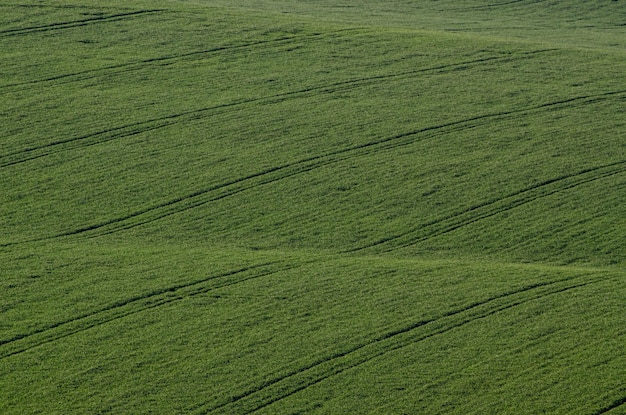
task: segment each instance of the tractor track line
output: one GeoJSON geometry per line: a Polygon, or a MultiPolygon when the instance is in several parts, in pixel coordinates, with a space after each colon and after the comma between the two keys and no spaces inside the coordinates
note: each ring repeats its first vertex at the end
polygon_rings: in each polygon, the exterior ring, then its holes
{"type": "Polygon", "coordinates": [[[279,264],[279,262],[268,262],[238,269],[187,283],[163,288],[116,302],[102,309],[67,320],[55,323],[27,334],[17,335],[12,338],[0,341],[0,349],[10,349],[0,351],[0,360],[26,351],[31,349],[118,319],[166,304],[218,289],[237,284],[253,279],[263,277],[278,272],[295,268],[296,266],[282,266],[278,269],[269,269],[262,272],[231,280],[227,279],[247,272],[279,264]],[[206,287],[202,285],[211,282],[216,284],[206,287]]]}
{"type": "Polygon", "coordinates": [[[516,5],[520,3],[526,3],[524,6],[537,4],[545,2],[545,0],[512,0],[508,1],[503,2],[471,7],[458,8],[444,9],[447,11],[459,11],[491,9],[493,8],[512,5],[516,5]]]}
{"type": "Polygon", "coordinates": [[[65,5],[37,4],[5,3],[6,4],[0,4],[0,7],[7,8],[14,8],[18,7],[25,8],[35,8],[58,9],[71,9],[94,10],[99,10],[97,11],[108,9],[119,11],[120,10],[135,10],[127,7],[98,6],[76,5],[67,4],[65,5]]]}
{"type": "MultiPolygon", "coordinates": [[[[328,165],[347,160],[360,154],[350,154],[356,151],[366,150],[365,155],[369,147],[385,143],[390,140],[386,139],[379,142],[365,144],[342,150],[308,158],[279,166],[275,166],[253,174],[204,189],[152,206],[136,211],[124,216],[56,234],[51,236],[34,239],[17,243],[34,242],[51,239],[83,234],[96,231],[91,237],[109,234],[119,231],[129,229],[198,207],[210,202],[219,200],[251,189],[258,186],[272,183],[328,165]],[[206,198],[205,196],[221,190],[223,193],[206,198]],[[138,221],[128,222],[142,216],[145,217],[138,221]],[[258,182],[249,183],[253,180],[258,182]]],[[[393,139],[409,136],[415,134],[404,134],[393,139]]],[[[16,245],[14,243],[6,243],[0,246],[16,245]]]]}
{"type": "MultiPolygon", "coordinates": [[[[582,283],[532,298],[518,301],[513,303],[496,308],[485,313],[474,317],[469,317],[454,325],[447,327],[443,327],[430,334],[420,337],[414,342],[393,345],[386,349],[373,353],[368,356],[363,356],[354,363],[343,366],[337,365],[329,374],[319,374],[317,378],[311,380],[307,383],[299,385],[282,396],[274,397],[274,396],[252,409],[246,409],[246,414],[253,413],[281,400],[293,395],[312,386],[332,377],[371,361],[390,352],[400,349],[416,342],[420,342],[468,324],[531,301],[538,300],[542,298],[585,286],[591,284],[591,282],[586,283],[582,283]]],[[[404,330],[400,330],[394,335],[411,334],[412,330],[417,329],[432,322],[427,322],[424,324],[417,324],[404,330]]],[[[369,346],[369,344],[362,347],[369,346]]]]}
{"type": "Polygon", "coordinates": [[[14,83],[10,84],[0,85],[0,89],[16,87],[26,87],[38,84],[62,80],[66,81],[57,83],[53,85],[82,81],[95,78],[101,76],[112,75],[110,71],[121,70],[117,73],[122,73],[139,70],[143,69],[149,65],[154,64],[169,64],[170,60],[175,63],[186,58],[196,58],[201,59],[206,55],[210,55],[221,52],[243,50],[257,46],[273,46],[274,44],[285,45],[292,41],[321,38],[328,35],[336,35],[347,30],[354,31],[359,29],[345,29],[333,32],[325,33],[316,33],[305,35],[286,36],[277,38],[246,43],[228,45],[216,46],[212,48],[187,52],[179,54],[158,56],[137,61],[95,68],[77,72],[61,74],[39,79],[14,83]]]}
{"type": "MultiPolygon", "coordinates": [[[[283,165],[272,167],[263,171],[184,196],[119,218],[52,236],[54,238],[81,234],[92,231],[100,231],[88,236],[93,237],[111,234],[119,231],[126,230],[165,218],[172,215],[182,213],[191,209],[241,193],[259,186],[270,184],[301,174],[360,156],[371,154],[368,147],[385,143],[370,143],[366,145],[360,145],[347,151],[341,150],[283,165]],[[144,218],[136,221],[128,222],[143,215],[144,218]],[[206,196],[217,191],[222,192],[215,195],[206,196]],[[153,217],[148,215],[154,213],[153,217]]],[[[404,144],[393,143],[395,145],[388,145],[381,149],[392,149],[404,144]]]]}
{"type": "Polygon", "coordinates": [[[602,415],[607,413],[624,405],[626,405],[626,396],[623,397],[613,402],[609,405],[597,411],[592,413],[591,415],[602,415]]]}
{"type": "MultiPolygon", "coordinates": [[[[14,342],[55,328],[60,326],[93,316],[100,313],[124,306],[138,301],[143,300],[169,292],[174,292],[180,289],[189,287],[209,281],[213,279],[232,275],[252,269],[253,267],[248,267],[211,277],[185,284],[182,284],[164,288],[116,302],[100,310],[64,321],[55,323],[49,326],[42,328],[30,333],[15,336],[12,338],[0,341],[0,346],[14,342]]],[[[266,264],[261,264],[255,267],[259,267],[272,264],[270,263],[266,264]]]]}
{"type": "Polygon", "coordinates": [[[121,20],[147,14],[161,13],[167,11],[164,9],[151,9],[149,10],[141,10],[124,13],[120,13],[106,16],[92,17],[92,18],[63,22],[53,23],[45,25],[27,27],[3,30],[0,30],[0,37],[6,37],[22,35],[47,31],[58,30],[90,25],[90,24],[121,20]]]}
{"type": "Polygon", "coordinates": [[[620,174],[626,172],[626,159],[604,165],[584,169],[574,173],[553,178],[494,200],[475,205],[462,211],[429,222],[409,231],[390,237],[385,238],[363,246],[347,250],[347,253],[356,252],[394,242],[401,241],[395,246],[391,246],[383,251],[387,252],[396,249],[410,246],[437,236],[443,235],[473,223],[496,215],[554,194],[565,191],[584,184],[620,174]],[[423,234],[411,237],[417,233],[423,234]]]}
{"type": "MultiPolygon", "coordinates": [[[[328,162],[320,162],[316,164],[300,168],[300,169],[288,172],[277,177],[269,177],[261,180],[257,183],[251,183],[244,186],[226,190],[222,193],[218,195],[212,196],[207,199],[194,200],[186,199],[180,200],[186,202],[185,206],[180,207],[174,204],[169,204],[166,206],[175,206],[174,209],[164,212],[159,212],[153,217],[148,217],[136,222],[126,223],[122,221],[118,221],[111,223],[111,225],[120,223],[121,225],[90,236],[95,237],[114,233],[119,231],[126,230],[165,218],[172,215],[181,213],[208,203],[223,199],[259,186],[276,182],[300,174],[307,172],[325,165],[331,164],[336,161],[330,161],[328,162]]],[[[138,216],[134,216],[126,219],[132,219],[138,216]]],[[[260,178],[265,176],[256,176],[260,178]]],[[[61,235],[65,237],[70,235],[61,235]]],[[[94,229],[102,228],[98,227],[94,229]]]]}
{"type": "Polygon", "coordinates": [[[212,413],[252,413],[340,373],[368,362],[387,353],[425,340],[524,303],[536,300],[601,281],[601,277],[578,282],[572,281],[581,277],[572,278],[534,284],[516,290],[508,291],[443,314],[436,318],[414,322],[404,327],[384,333],[370,341],[319,359],[304,367],[279,375],[209,408],[196,408],[198,415],[212,413]],[[292,385],[282,383],[292,381],[292,385]],[[265,396],[255,396],[263,392],[265,396]],[[533,294],[525,297],[529,293],[533,294]]]}
{"type": "Polygon", "coordinates": [[[444,65],[412,71],[400,74],[384,75],[378,75],[370,77],[360,78],[286,92],[268,96],[239,100],[228,103],[196,109],[168,115],[144,121],[137,122],[107,129],[76,137],[54,141],[41,145],[29,147],[0,156],[0,159],[14,156],[23,155],[21,159],[14,160],[0,164],[1,168],[49,155],[51,152],[36,155],[26,156],[26,154],[76,142],[87,141],[91,138],[98,136],[119,132],[119,135],[115,134],[108,138],[84,145],[90,145],[102,143],[115,139],[137,134],[169,126],[186,120],[180,120],[185,117],[203,118],[207,112],[225,108],[266,101],[271,103],[280,102],[291,97],[316,92],[329,93],[334,92],[334,88],[342,86],[350,86],[359,83],[416,73],[437,70],[480,62],[484,62],[488,59],[480,59],[480,60],[444,65]],[[125,134],[124,130],[132,130],[125,134]],[[153,126],[150,124],[158,124],[153,126]]]}
{"type": "MultiPolygon", "coordinates": [[[[48,156],[62,151],[66,151],[107,142],[144,133],[184,122],[196,121],[215,114],[215,111],[251,104],[264,103],[270,104],[281,102],[294,97],[305,97],[310,94],[323,93],[332,93],[346,90],[346,88],[354,88],[365,83],[383,79],[387,79],[419,73],[440,70],[446,68],[456,67],[485,62],[489,60],[505,58],[484,58],[478,60],[420,69],[415,71],[405,72],[399,74],[381,75],[344,81],[261,97],[241,100],[164,116],[108,129],[80,136],[55,141],[41,145],[30,147],[9,153],[0,156],[0,168],[7,167],[48,156]],[[62,148],[49,151],[57,146],[62,148]]],[[[386,139],[387,141],[429,130],[441,128],[476,120],[526,111],[526,109],[484,115],[406,133],[386,139]]],[[[541,106],[550,106],[564,103],[568,101],[545,104],[541,106]]],[[[589,96],[571,98],[572,101],[589,98],[589,96]]]]}
{"type": "Polygon", "coordinates": [[[0,85],[0,89],[27,86],[62,80],[69,78],[77,78],[54,84],[56,85],[66,83],[82,81],[95,78],[99,76],[111,75],[112,71],[122,69],[126,71],[118,71],[118,73],[129,72],[135,70],[140,70],[151,64],[159,64],[186,58],[202,56],[224,51],[244,49],[247,48],[270,43],[277,43],[283,41],[292,40],[296,37],[285,37],[265,41],[261,41],[237,45],[219,46],[212,48],[201,50],[188,52],[176,55],[170,55],[155,57],[137,61],[114,65],[107,66],[71,73],[61,74],[39,79],[14,83],[10,84],[0,85]]]}
{"type": "MultiPolygon", "coordinates": [[[[144,121],[137,122],[107,129],[76,137],[54,141],[41,145],[28,147],[20,150],[0,155],[0,160],[14,158],[0,163],[0,168],[10,166],[44,157],[59,151],[65,151],[85,146],[104,143],[117,139],[139,134],[187,121],[198,120],[210,115],[216,110],[257,103],[278,103],[294,97],[305,97],[309,94],[324,93],[332,93],[382,80],[406,77],[421,73],[437,71],[497,60],[502,61],[512,60],[512,57],[489,57],[468,61],[430,67],[409,71],[391,74],[385,74],[353,79],[266,96],[239,100],[231,102],[164,116],[144,121]],[[67,148],[62,148],[56,151],[45,151],[58,146],[71,146],[67,148]],[[97,141],[90,139],[105,136],[97,141]],[[81,143],[74,147],[69,145],[73,143],[81,143]]],[[[527,54],[551,51],[545,50],[527,52],[527,54]]]]}
{"type": "MultiPolygon", "coordinates": [[[[274,182],[327,165],[362,155],[362,150],[367,154],[373,147],[381,147],[387,149],[410,144],[414,142],[414,136],[422,134],[450,128],[455,128],[475,121],[514,115],[545,108],[589,99],[589,96],[571,98],[524,109],[488,114],[428,127],[320,155],[310,157],[279,166],[272,167],[256,173],[207,188],[152,206],[131,213],[127,215],[102,222],[48,236],[17,242],[5,242],[1,246],[10,246],[22,243],[34,242],[75,235],[98,230],[115,225],[120,230],[151,222],[170,215],[200,206],[212,200],[218,200],[223,198],[257,186],[274,182]],[[219,195],[207,200],[197,200],[204,195],[249,181],[257,178],[262,178],[261,183],[246,185],[242,188],[227,191],[225,195],[219,195]],[[155,216],[144,220],[140,223],[117,226],[119,224],[152,212],[157,212],[155,216]],[[185,202],[189,207],[176,208],[164,213],[157,211],[180,205],[185,202]],[[401,139],[408,139],[407,142],[397,143],[401,139]],[[276,173],[277,177],[263,178],[276,173]]],[[[390,238],[386,238],[364,246],[350,249],[344,252],[351,253],[390,242],[407,236],[417,230],[413,230],[390,238]]],[[[464,215],[475,211],[484,206],[491,206],[505,198],[498,200],[481,204],[452,216],[453,217],[464,215]]],[[[529,191],[533,189],[563,179],[553,179],[548,181],[508,196],[509,198],[529,191]]],[[[432,226],[451,218],[447,217],[424,226],[432,226]]],[[[106,234],[114,232],[110,231],[104,230],[106,234]]],[[[595,169],[586,169],[592,171],[595,169]]]]}

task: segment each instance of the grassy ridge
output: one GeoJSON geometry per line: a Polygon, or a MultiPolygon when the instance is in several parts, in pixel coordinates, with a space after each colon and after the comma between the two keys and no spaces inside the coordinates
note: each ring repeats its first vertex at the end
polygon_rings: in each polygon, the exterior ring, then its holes
{"type": "Polygon", "coordinates": [[[454,2],[304,2],[270,1],[75,2],[0,4],[0,141],[0,305],[0,413],[546,413],[612,414],[624,409],[623,311],[626,159],[625,124],[624,9],[616,2],[513,2],[492,5],[476,1],[454,2]]]}
{"type": "MultiPolygon", "coordinates": [[[[207,255],[205,251],[175,248],[152,254],[142,269],[134,254],[89,246],[90,257],[102,250],[101,276],[77,277],[81,256],[75,248],[55,251],[57,265],[27,288],[54,297],[54,291],[45,289],[45,280],[56,280],[55,288],[72,294],[65,305],[28,295],[16,309],[27,309],[34,318],[38,307],[49,306],[40,313],[54,319],[56,312],[67,320],[51,327],[24,327],[21,338],[2,343],[1,353],[6,369],[4,411],[16,407],[33,411],[45,401],[49,412],[97,412],[110,407],[111,412],[137,412],[246,413],[255,409],[284,412],[330,403],[325,409],[334,411],[343,406],[359,412],[381,404],[430,412],[446,411],[439,399],[456,399],[469,390],[459,385],[460,379],[445,381],[453,372],[464,371],[463,382],[480,384],[483,396],[467,406],[490,405],[498,409],[502,393],[519,394],[517,377],[520,369],[538,385],[549,385],[557,369],[568,367],[594,351],[594,359],[583,360],[586,383],[595,387],[584,394],[578,389],[559,396],[568,401],[575,398],[590,408],[604,404],[598,390],[620,387],[607,376],[608,367],[620,368],[619,351],[623,327],[610,317],[619,312],[621,293],[615,285],[624,275],[595,269],[439,261],[359,259],[266,254],[246,266],[246,254],[235,253],[207,255]],[[434,381],[442,386],[430,390],[440,398],[412,400],[434,381]],[[494,361],[501,367],[495,379],[488,376],[494,361]],[[555,344],[565,348],[552,360],[555,344]],[[132,271],[134,286],[123,287],[132,271]],[[392,386],[381,385],[380,371],[392,386]],[[369,398],[355,406],[354,399],[364,396],[369,398]],[[598,343],[597,335],[615,340],[598,343]],[[352,387],[358,384],[361,391],[355,395],[352,387]],[[603,297],[602,304],[587,304],[603,297]]],[[[562,376],[563,388],[581,379],[577,371],[562,376]]],[[[26,292],[25,285],[12,290],[26,292]]],[[[528,413],[535,411],[528,401],[528,413]]]]}
{"type": "Polygon", "coordinates": [[[362,24],[373,26],[431,30],[466,34],[536,43],[549,42],[577,48],[610,49],[614,52],[623,52],[623,33],[626,13],[622,5],[615,1],[594,0],[581,3],[557,0],[520,0],[496,2],[443,0],[411,2],[394,0],[385,2],[371,1],[358,5],[348,1],[334,1],[296,2],[289,0],[263,0],[252,3],[246,0],[229,1],[217,0],[209,4],[231,8],[260,10],[289,15],[303,16],[348,24],[362,24]]]}

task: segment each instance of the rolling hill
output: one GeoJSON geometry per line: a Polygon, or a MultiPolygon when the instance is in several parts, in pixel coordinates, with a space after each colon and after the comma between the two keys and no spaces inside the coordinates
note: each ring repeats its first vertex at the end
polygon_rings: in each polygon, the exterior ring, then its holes
{"type": "Polygon", "coordinates": [[[298,413],[481,414],[626,414],[626,313],[626,9],[621,1],[431,1],[163,0],[0,2],[0,414],[294,414],[298,413]]]}

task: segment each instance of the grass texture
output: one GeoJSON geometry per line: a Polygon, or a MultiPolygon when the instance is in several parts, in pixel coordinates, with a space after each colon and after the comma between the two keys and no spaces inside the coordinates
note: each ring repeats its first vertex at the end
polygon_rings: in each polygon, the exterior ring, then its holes
{"type": "Polygon", "coordinates": [[[621,1],[394,1],[198,0],[0,2],[0,414],[339,414],[626,414],[626,316],[623,309],[626,285],[626,9],[621,1]]]}

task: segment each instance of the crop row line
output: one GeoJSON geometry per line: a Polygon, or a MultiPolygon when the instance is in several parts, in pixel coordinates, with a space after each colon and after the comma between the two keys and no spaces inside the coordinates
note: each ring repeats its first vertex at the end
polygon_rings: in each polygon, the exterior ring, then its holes
{"type": "Polygon", "coordinates": [[[196,414],[248,414],[257,411],[341,373],[367,363],[388,353],[429,339],[488,317],[519,305],[589,285],[604,280],[600,277],[592,278],[581,276],[572,278],[534,284],[516,290],[508,291],[445,313],[435,318],[415,321],[404,326],[384,333],[369,341],[318,359],[306,366],[276,374],[272,377],[238,394],[211,404],[206,403],[194,409],[196,414]]]}
{"type": "Polygon", "coordinates": [[[64,22],[57,22],[44,25],[34,26],[19,28],[0,30],[0,37],[7,37],[27,34],[46,31],[66,29],[98,23],[121,20],[136,17],[142,15],[158,13],[166,11],[162,9],[152,9],[150,10],[140,10],[122,13],[113,14],[105,16],[100,16],[64,22]]]}
{"type": "MultiPolygon", "coordinates": [[[[462,129],[495,119],[518,116],[547,108],[564,108],[575,103],[581,103],[605,99],[615,93],[572,98],[528,108],[482,115],[432,126],[319,155],[313,156],[270,168],[197,191],[105,221],[26,241],[5,243],[0,246],[7,246],[25,242],[31,242],[75,235],[94,236],[108,234],[142,225],[246,191],[258,186],[272,183],[325,166],[368,154],[377,151],[393,149],[414,143],[417,137],[424,139],[453,130],[462,129]]],[[[561,185],[560,191],[573,187],[591,180],[595,180],[622,172],[625,160],[607,165],[596,167],[566,176],[552,179],[497,200],[484,203],[458,213],[421,226],[408,232],[348,250],[347,252],[355,252],[394,241],[401,242],[407,239],[413,244],[413,239],[418,241],[423,227],[432,232],[450,231],[480,219],[523,204],[542,196],[552,194],[547,186],[553,183],[561,185]],[[536,196],[531,191],[535,189],[540,190],[536,196]],[[568,177],[579,179],[567,182],[568,177]]]]}
{"type": "Polygon", "coordinates": [[[519,3],[526,3],[531,5],[541,3],[546,1],[544,0],[508,0],[510,1],[505,1],[497,3],[493,3],[484,5],[469,7],[463,7],[447,9],[448,10],[453,10],[457,11],[464,10],[477,10],[488,9],[505,6],[516,5],[519,3]]]}
{"type": "Polygon", "coordinates": [[[118,6],[101,6],[93,7],[85,5],[73,4],[51,4],[45,3],[35,4],[13,3],[2,3],[0,7],[5,8],[30,8],[63,9],[79,9],[88,10],[92,9],[97,10],[107,9],[122,10],[131,10],[130,8],[118,6]]]}
{"type": "Polygon", "coordinates": [[[611,411],[620,407],[626,405],[626,396],[624,396],[614,401],[610,404],[593,413],[592,415],[603,415],[610,412],[611,411]]]}
{"type": "Polygon", "coordinates": [[[437,236],[445,234],[478,221],[485,219],[548,196],[591,182],[626,172],[626,160],[623,160],[603,165],[589,168],[555,178],[550,179],[499,198],[473,206],[463,210],[418,226],[405,232],[389,237],[355,248],[348,250],[348,252],[356,252],[375,247],[386,246],[382,251],[389,251],[410,246],[437,236]]]}
{"type": "MultiPolygon", "coordinates": [[[[414,136],[420,133],[437,132],[448,127],[457,128],[461,124],[465,125],[467,120],[456,122],[399,135],[317,156],[311,157],[283,165],[277,166],[200,191],[167,202],[108,222],[76,230],[59,236],[67,236],[97,230],[99,235],[112,233],[152,222],[166,217],[175,214],[252,189],[258,186],[272,183],[325,166],[363,155],[372,153],[371,147],[377,147],[376,150],[394,148],[414,142],[414,136]]],[[[591,180],[595,180],[622,172],[625,161],[585,170],[581,173],[596,172],[595,176],[590,179],[577,181],[569,184],[568,188],[573,187],[591,180]]],[[[532,188],[541,188],[547,184],[560,182],[569,176],[551,179],[532,188]]],[[[469,121],[477,121],[483,117],[474,117],[469,121]]],[[[523,194],[530,189],[526,189],[516,193],[523,194]]],[[[478,205],[469,211],[478,210],[478,205]]]]}
{"type": "MultiPolygon", "coordinates": [[[[150,65],[160,64],[161,65],[170,65],[191,58],[201,59],[208,55],[224,52],[243,50],[261,46],[270,46],[287,44],[291,42],[303,39],[312,39],[321,38],[328,34],[314,33],[313,34],[303,35],[284,36],[270,39],[238,44],[228,44],[200,50],[196,50],[172,55],[163,55],[136,61],[106,66],[74,72],[55,75],[45,78],[0,85],[0,90],[9,88],[20,87],[28,87],[37,84],[59,81],[65,81],[55,83],[55,85],[66,83],[82,81],[95,78],[99,76],[110,75],[116,73],[125,73],[143,69],[150,65]]],[[[333,35],[337,35],[342,32],[358,30],[359,29],[344,29],[329,33],[333,35]]]]}
{"type": "Polygon", "coordinates": [[[281,271],[294,268],[294,265],[282,265],[277,262],[268,262],[238,269],[189,282],[170,286],[158,289],[133,297],[118,301],[98,310],[79,316],[52,324],[29,333],[16,335],[11,338],[0,341],[0,359],[19,354],[31,349],[101,325],[122,318],[169,303],[198,295],[204,294],[210,291],[236,284],[252,279],[259,278],[281,271]]]}
{"type": "MultiPolygon", "coordinates": [[[[231,102],[168,115],[148,120],[115,127],[75,137],[52,141],[45,144],[24,148],[16,151],[0,155],[0,168],[22,163],[50,155],[60,151],[65,151],[81,147],[93,145],[140,134],[181,123],[202,119],[215,114],[216,111],[257,103],[277,103],[292,98],[305,97],[311,94],[326,93],[332,93],[360,86],[364,86],[377,81],[412,76],[417,74],[484,63],[490,61],[508,61],[514,59],[511,57],[488,57],[478,59],[417,69],[398,73],[374,75],[300,89],[267,96],[242,99],[231,102]],[[50,150],[55,147],[55,151],[50,150]]],[[[524,56],[549,51],[547,50],[527,52],[524,56]]]]}

